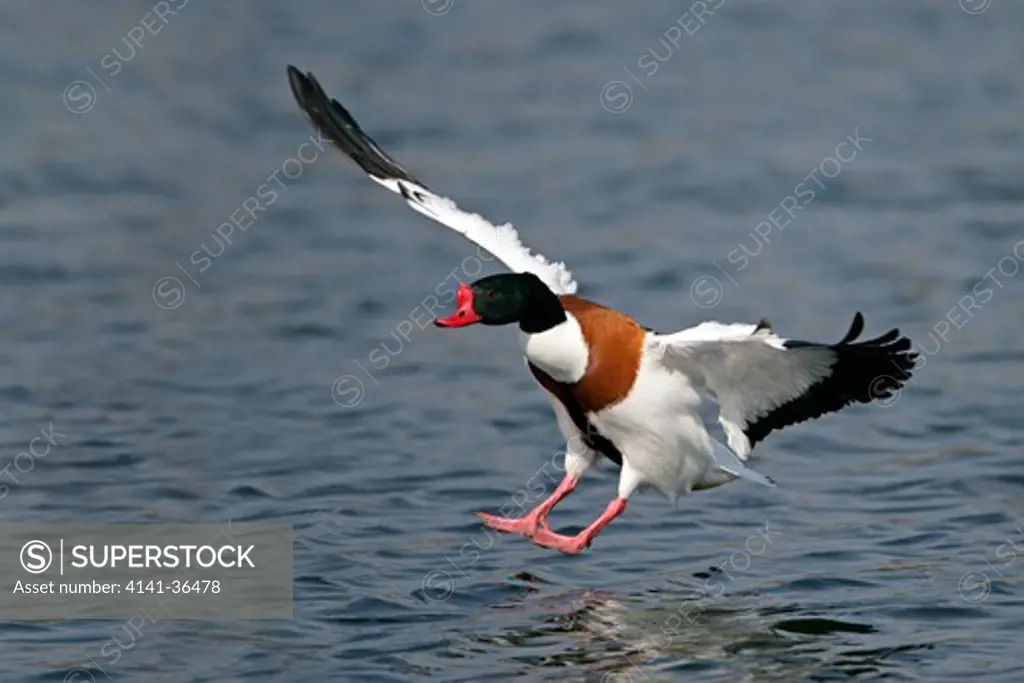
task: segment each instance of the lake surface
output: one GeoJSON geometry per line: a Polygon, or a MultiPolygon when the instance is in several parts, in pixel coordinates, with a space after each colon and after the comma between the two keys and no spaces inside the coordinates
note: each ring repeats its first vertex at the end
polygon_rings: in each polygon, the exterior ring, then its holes
{"type": "MultiPolygon", "coordinates": [[[[1021,405],[1024,398],[1024,68],[1024,4],[1007,0],[726,2],[584,3],[353,0],[69,3],[46,0],[0,7],[0,73],[6,85],[0,178],[1,465],[10,465],[42,429],[61,433],[46,456],[19,462],[0,505],[2,522],[293,524],[295,617],[293,621],[156,621],[130,633],[122,620],[3,622],[2,682],[41,681],[578,681],[610,683],[677,681],[1019,681],[1024,670],[1024,551],[1021,405]],[[674,510],[655,494],[643,495],[579,558],[483,532],[473,513],[539,497],[554,485],[562,443],[548,403],[524,370],[512,329],[421,329],[423,301],[441,286],[497,270],[459,237],[415,215],[331,150],[319,151],[287,88],[285,64],[311,70],[395,156],[433,187],[497,222],[512,221],[534,249],[570,264],[585,296],[625,310],[657,330],[681,329],[707,319],[754,322],[766,316],[784,337],[838,341],[859,309],[876,335],[898,325],[924,352],[924,365],[898,398],[774,433],[755,450],[757,468],[781,483],[774,491],[740,483],[687,497],[674,510]],[[214,232],[262,189],[266,210],[222,241],[214,232]]],[[[580,529],[615,495],[616,473],[591,472],[551,518],[559,528],[580,529]]]]}

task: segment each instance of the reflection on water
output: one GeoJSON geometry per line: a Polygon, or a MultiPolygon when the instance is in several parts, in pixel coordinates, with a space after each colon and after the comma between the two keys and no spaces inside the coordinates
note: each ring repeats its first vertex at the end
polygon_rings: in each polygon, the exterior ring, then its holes
{"type": "Polygon", "coordinates": [[[797,607],[762,607],[756,589],[702,607],[691,592],[656,591],[640,597],[588,590],[549,595],[529,606],[521,597],[510,598],[491,608],[523,610],[533,623],[504,630],[494,635],[473,637],[473,641],[500,648],[524,651],[510,656],[537,668],[545,680],[625,682],[641,681],[700,680],[727,673],[737,680],[779,681],[822,680],[880,674],[891,666],[889,660],[911,661],[914,651],[933,647],[929,644],[910,644],[876,648],[846,647],[827,638],[834,634],[872,634],[876,630],[868,624],[807,615],[797,616],[797,607]],[[742,654],[741,667],[725,667],[722,663],[742,654]],[[567,646],[553,650],[545,645],[569,641],[567,646]]]}

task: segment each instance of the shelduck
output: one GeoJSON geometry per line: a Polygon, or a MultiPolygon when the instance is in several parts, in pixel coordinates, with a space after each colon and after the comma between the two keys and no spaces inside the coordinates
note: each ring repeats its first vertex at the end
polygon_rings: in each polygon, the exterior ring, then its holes
{"type": "Polygon", "coordinates": [[[458,288],[455,313],[434,322],[444,329],[475,325],[518,325],[526,366],[551,403],[566,444],[565,477],[546,501],[516,520],[478,512],[485,525],[498,531],[521,534],[540,546],[572,554],[580,554],[611,521],[622,514],[635,491],[657,489],[674,504],[681,495],[741,479],[768,486],[776,484],[746,465],[753,447],[773,431],[839,410],[849,405],[887,399],[910,379],[915,359],[910,340],[895,329],[868,341],[856,341],[865,327],[862,315],[857,313],[847,334],[836,344],[795,341],[777,336],[766,319],[756,324],[703,323],[676,333],[660,334],[642,326],[629,316],[576,295],[577,283],[563,263],[551,261],[524,246],[512,225],[495,226],[477,214],[469,214],[416,178],[377,145],[341,104],[329,97],[313,75],[288,66],[288,76],[295,99],[312,123],[374,181],[402,197],[411,209],[455,231],[502,261],[513,272],[489,276],[458,288]],[[552,532],[546,520],[554,507],[570,493],[600,454],[620,467],[617,495],[595,521],[573,537],[552,532]],[[697,412],[705,395],[716,401],[727,444],[715,440],[697,412]]]}

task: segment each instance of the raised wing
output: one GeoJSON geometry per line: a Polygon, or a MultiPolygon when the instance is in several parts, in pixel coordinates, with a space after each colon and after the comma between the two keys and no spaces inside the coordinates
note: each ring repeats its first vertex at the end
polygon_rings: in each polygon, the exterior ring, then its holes
{"type": "Polygon", "coordinates": [[[687,374],[694,386],[710,393],[719,405],[719,419],[731,449],[745,460],[755,444],[772,431],[837,411],[855,402],[864,403],[891,398],[911,376],[917,354],[910,352],[911,341],[894,329],[875,339],[855,343],[864,328],[864,317],[857,312],[847,336],[833,345],[783,339],[773,333],[767,320],[757,325],[707,323],[670,335],[648,334],[649,347],[667,368],[687,374]]]}
{"type": "Polygon", "coordinates": [[[335,100],[329,98],[312,73],[303,74],[293,66],[287,66],[289,81],[295,98],[312,123],[342,151],[375,181],[403,197],[412,209],[454,230],[493,255],[514,272],[529,272],[535,274],[557,294],[574,294],[578,286],[562,262],[550,262],[539,254],[534,254],[520,241],[517,231],[509,224],[495,226],[480,216],[463,211],[451,200],[435,193],[413,176],[386,153],[368,136],[345,108],[335,100]]]}

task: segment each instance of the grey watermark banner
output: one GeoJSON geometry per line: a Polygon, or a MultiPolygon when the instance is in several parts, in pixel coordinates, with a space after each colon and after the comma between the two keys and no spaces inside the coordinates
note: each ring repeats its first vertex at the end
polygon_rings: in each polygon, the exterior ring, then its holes
{"type": "Polygon", "coordinates": [[[175,525],[135,524],[86,525],[70,524],[0,524],[0,619],[132,618],[144,615],[150,618],[221,619],[290,619],[293,615],[292,527],[226,524],[220,525],[175,525]]]}

